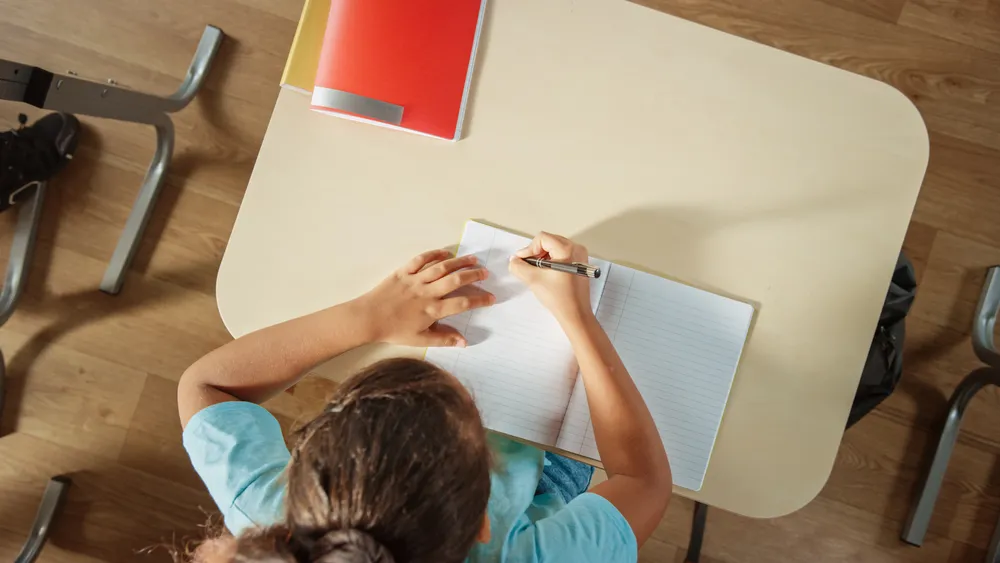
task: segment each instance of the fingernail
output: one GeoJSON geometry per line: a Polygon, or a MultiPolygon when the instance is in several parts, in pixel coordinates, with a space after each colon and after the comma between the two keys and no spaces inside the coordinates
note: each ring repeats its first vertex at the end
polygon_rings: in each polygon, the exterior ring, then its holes
{"type": "Polygon", "coordinates": [[[476,263],[478,262],[478,258],[474,255],[471,255],[468,259],[469,262],[472,263],[476,263]]]}
{"type": "Polygon", "coordinates": [[[465,348],[466,346],[466,341],[463,339],[456,339],[454,342],[454,346],[461,348],[465,348]]]}

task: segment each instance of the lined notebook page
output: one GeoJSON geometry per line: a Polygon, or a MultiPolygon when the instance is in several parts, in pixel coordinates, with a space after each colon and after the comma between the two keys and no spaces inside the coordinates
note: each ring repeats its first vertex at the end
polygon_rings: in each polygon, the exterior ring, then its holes
{"type": "MultiPolygon", "coordinates": [[[[470,221],[466,225],[457,255],[475,254],[490,272],[490,277],[479,285],[497,297],[497,302],[491,307],[468,312],[442,321],[455,327],[464,334],[469,344],[467,348],[428,348],[426,359],[451,372],[470,390],[482,414],[485,426],[492,430],[548,446],[556,443],[578,371],[569,342],[553,317],[522,282],[508,272],[509,257],[528,244],[530,240],[490,226],[470,221]]],[[[603,277],[592,281],[592,305],[596,308],[604,282],[603,277]]],[[[601,261],[592,261],[606,273],[609,263],[601,261]]]]}
{"type": "MultiPolygon", "coordinates": [[[[751,305],[626,267],[613,264],[597,312],[598,320],[608,334],[650,410],[669,456],[675,485],[692,490],[700,490],[753,314],[751,305]]],[[[599,460],[581,378],[571,398],[557,447],[599,460]]]]}

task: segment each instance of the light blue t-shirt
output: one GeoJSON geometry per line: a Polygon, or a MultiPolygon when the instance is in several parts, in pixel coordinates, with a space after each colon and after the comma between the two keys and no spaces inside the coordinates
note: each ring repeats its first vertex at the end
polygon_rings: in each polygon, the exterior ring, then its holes
{"type": "MultiPolygon", "coordinates": [[[[637,561],[637,542],[630,526],[615,506],[597,494],[585,493],[566,503],[556,494],[534,495],[544,466],[544,455],[539,449],[490,434],[490,444],[495,453],[496,466],[492,474],[488,514],[491,526],[491,541],[486,544],[476,544],[469,556],[469,562],[531,562],[544,563],[573,562],[629,563],[637,561]]],[[[284,470],[291,458],[278,423],[269,412],[256,404],[243,402],[224,402],[205,408],[190,419],[183,433],[183,442],[195,469],[223,514],[227,528],[236,535],[251,527],[271,525],[282,521],[285,491],[284,470]]]]}

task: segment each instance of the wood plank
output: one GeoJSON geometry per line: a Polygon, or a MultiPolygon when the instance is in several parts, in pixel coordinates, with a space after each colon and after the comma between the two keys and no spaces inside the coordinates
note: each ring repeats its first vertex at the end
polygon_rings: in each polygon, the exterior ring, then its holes
{"type": "Polygon", "coordinates": [[[277,416],[287,419],[289,428],[297,428],[317,416],[322,412],[338,383],[330,379],[316,375],[311,375],[306,377],[294,386],[265,404],[268,409],[277,416]]]}
{"type": "MultiPolygon", "coordinates": [[[[169,183],[162,189],[156,212],[148,225],[132,265],[132,270],[208,295],[214,295],[215,275],[239,207],[169,183]]],[[[141,172],[128,171],[95,161],[89,153],[73,161],[74,184],[61,181],[52,183],[39,240],[107,264],[120,237],[143,177],[141,172]]]]}
{"type": "Polygon", "coordinates": [[[931,145],[930,160],[927,173],[914,211],[913,220],[926,225],[985,245],[996,246],[1000,241],[1000,222],[995,220],[1000,214],[1000,150],[987,148],[982,145],[936,133],[930,135],[931,145]]]}
{"type": "Polygon", "coordinates": [[[129,431],[118,460],[122,465],[184,485],[199,491],[204,489],[201,479],[195,472],[182,445],[181,430],[176,401],[165,400],[170,397],[176,397],[177,385],[175,381],[156,376],[148,376],[136,410],[130,422],[129,431]]]}
{"type": "MultiPolygon", "coordinates": [[[[667,563],[676,561],[680,558],[683,559],[683,551],[677,546],[652,538],[640,549],[638,560],[641,563],[667,563]]],[[[703,558],[702,563],[712,563],[703,558]]]]}
{"type": "Polygon", "coordinates": [[[909,0],[902,10],[897,21],[900,25],[920,30],[933,35],[995,53],[1000,53],[1000,13],[990,9],[990,4],[982,0],[909,0]]]}
{"type": "MultiPolygon", "coordinates": [[[[996,97],[990,97],[988,102],[962,101],[954,101],[941,97],[953,94],[943,93],[938,95],[900,88],[909,95],[921,113],[929,131],[947,135],[996,150],[1000,149],[1000,117],[996,110],[996,97]]],[[[964,91],[965,96],[978,96],[982,93],[964,91]]],[[[995,96],[991,93],[999,90],[993,86],[987,96],[995,96]]],[[[954,86],[955,90],[963,91],[963,86],[954,86]]],[[[952,88],[946,84],[942,88],[952,88]]]]}
{"type": "Polygon", "coordinates": [[[8,329],[0,333],[0,347],[3,351],[7,378],[3,428],[4,434],[16,431],[65,446],[114,454],[121,448],[146,377],[145,373],[60,346],[51,344],[41,335],[26,336],[8,329]]]}
{"type": "Polygon", "coordinates": [[[956,542],[947,563],[977,563],[986,561],[986,550],[973,547],[966,544],[956,542]]]}
{"type": "MultiPolygon", "coordinates": [[[[933,436],[922,430],[908,427],[875,411],[846,433],[831,476],[821,495],[822,499],[837,501],[878,519],[883,539],[898,537],[927,462],[933,436]]],[[[929,533],[982,548],[987,545],[1000,510],[1000,474],[997,474],[994,454],[960,443],[955,446],[954,457],[962,462],[950,464],[930,525],[929,533]]],[[[933,560],[946,560],[947,551],[933,560]]]]}
{"type": "MultiPolygon", "coordinates": [[[[958,332],[967,333],[971,328],[976,305],[984,283],[987,268],[1000,264],[1000,248],[978,242],[942,231],[935,238],[930,257],[911,315],[929,322],[946,326],[958,332]]],[[[966,227],[951,227],[956,230],[966,227]]]]}
{"type": "MultiPolygon", "coordinates": [[[[148,373],[175,379],[196,359],[231,339],[218,316],[213,297],[169,283],[130,274],[121,293],[111,297],[96,290],[106,264],[71,251],[39,243],[29,284],[14,315],[3,329],[34,337],[45,343],[58,343],[76,351],[148,373]]],[[[205,266],[190,265],[177,275],[185,276],[205,266]]],[[[5,260],[10,243],[0,242],[0,259],[5,260]]]]}
{"type": "MultiPolygon", "coordinates": [[[[128,434],[118,459],[122,465],[188,486],[196,490],[203,490],[204,486],[200,478],[194,471],[183,445],[176,401],[177,385],[176,381],[156,376],[149,376],[130,424],[128,434]]],[[[297,425],[319,414],[324,395],[320,391],[326,384],[313,378],[308,378],[294,388],[284,394],[292,397],[284,401],[277,399],[266,405],[273,413],[287,436],[291,436],[293,430],[297,425]],[[310,404],[308,414],[303,414],[300,421],[279,412],[298,412],[304,403],[310,404]]]]}
{"type": "Polygon", "coordinates": [[[938,231],[934,228],[918,221],[914,220],[910,224],[904,239],[902,251],[912,263],[917,281],[919,287],[929,259],[934,240],[938,231]]]}
{"type": "MultiPolygon", "coordinates": [[[[962,332],[914,317],[906,320],[906,338],[903,354],[903,375],[896,393],[879,408],[880,412],[890,413],[900,421],[929,432],[937,430],[946,412],[946,403],[952,391],[969,372],[980,367],[981,363],[973,353],[968,330],[962,332]]],[[[966,424],[965,429],[969,432],[987,436],[992,436],[990,427],[966,424]]]]}
{"type": "MultiPolygon", "coordinates": [[[[79,553],[48,543],[39,559],[43,563],[104,563],[102,560],[79,553]]],[[[0,556],[5,561],[14,561],[26,537],[21,533],[0,528],[0,556]]]]}
{"type": "MultiPolygon", "coordinates": [[[[884,524],[881,516],[822,496],[792,515],[769,520],[750,519],[710,508],[703,548],[703,560],[731,563],[758,563],[764,561],[802,561],[888,563],[940,562],[947,559],[953,547],[952,540],[933,534],[929,535],[920,550],[905,544],[898,539],[898,530],[884,524]]],[[[656,539],[669,545],[687,546],[693,503],[676,495],[671,501],[665,518],[654,534],[656,539]]]]}
{"type": "Polygon", "coordinates": [[[892,23],[897,22],[906,0],[822,0],[824,3],[865,16],[879,20],[892,23]]]}
{"type": "MultiPolygon", "coordinates": [[[[4,518],[0,520],[0,528],[22,538],[26,536],[43,489],[50,475],[69,475],[73,482],[60,516],[51,531],[50,543],[58,548],[85,556],[71,559],[78,562],[93,559],[117,562],[134,561],[138,550],[152,546],[174,544],[175,538],[196,537],[201,533],[196,524],[206,522],[207,517],[200,507],[211,508],[211,501],[206,493],[120,466],[106,459],[81,450],[51,443],[22,433],[6,436],[0,443],[0,498],[4,499],[4,518]]],[[[12,560],[13,546],[3,541],[1,557],[12,560]]],[[[168,554],[161,549],[151,561],[170,561],[168,554]]]]}

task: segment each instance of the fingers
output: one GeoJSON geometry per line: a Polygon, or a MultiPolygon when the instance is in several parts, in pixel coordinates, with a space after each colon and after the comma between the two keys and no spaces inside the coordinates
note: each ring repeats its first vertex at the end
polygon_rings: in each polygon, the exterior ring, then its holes
{"type": "MultiPolygon", "coordinates": [[[[415,274],[418,275],[423,272],[427,270],[429,268],[437,264],[439,264],[444,260],[434,260],[425,264],[420,271],[415,274]]],[[[450,255],[448,258],[450,259],[450,255]]]]}
{"type": "Polygon", "coordinates": [[[420,346],[451,347],[465,347],[468,343],[458,330],[453,327],[435,322],[426,330],[417,335],[417,341],[413,345],[420,346]]]}
{"type": "Polygon", "coordinates": [[[512,256],[509,263],[509,271],[517,278],[526,283],[530,283],[536,273],[540,271],[538,268],[530,265],[522,259],[516,256],[512,256]]]}
{"type": "Polygon", "coordinates": [[[435,296],[443,297],[455,291],[480,281],[484,280],[488,277],[489,273],[485,268],[469,268],[452,273],[430,284],[431,290],[435,296]]]}
{"type": "Polygon", "coordinates": [[[462,295],[443,299],[438,302],[435,313],[439,319],[463,313],[467,311],[492,305],[495,301],[495,297],[490,293],[483,291],[477,291],[462,295]]]}
{"type": "Polygon", "coordinates": [[[429,263],[446,259],[450,257],[451,253],[445,249],[437,249],[425,252],[411,259],[402,267],[402,271],[408,274],[414,274],[420,271],[423,267],[429,263]]]}
{"type": "Polygon", "coordinates": [[[478,263],[476,256],[472,255],[467,255],[443,260],[435,264],[428,267],[419,273],[419,279],[426,283],[434,282],[449,275],[453,272],[474,266],[478,263]]]}
{"type": "Polygon", "coordinates": [[[559,261],[573,258],[575,244],[570,240],[564,237],[545,232],[540,232],[531,242],[526,248],[520,250],[515,254],[518,258],[535,257],[547,254],[554,260],[559,261]]]}
{"type": "Polygon", "coordinates": [[[542,245],[541,238],[541,233],[533,239],[526,247],[519,250],[514,255],[519,258],[536,257],[545,254],[545,251],[542,245]]]}

